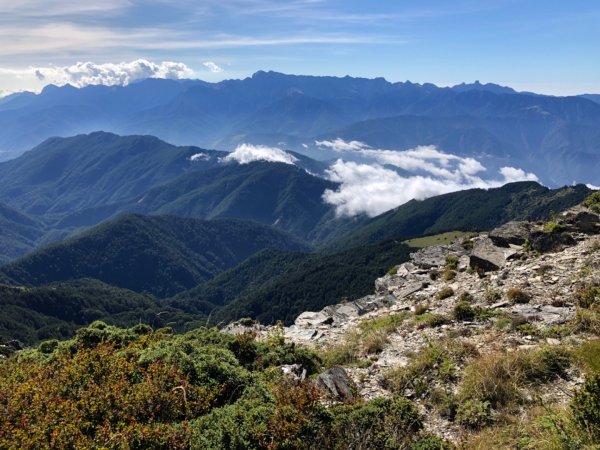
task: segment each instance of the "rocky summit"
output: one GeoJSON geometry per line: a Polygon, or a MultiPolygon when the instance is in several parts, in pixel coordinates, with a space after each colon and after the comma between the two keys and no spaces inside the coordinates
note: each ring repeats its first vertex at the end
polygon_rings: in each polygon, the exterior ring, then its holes
{"type": "Polygon", "coordinates": [[[367,399],[401,394],[416,402],[423,413],[429,430],[453,442],[468,442],[484,424],[505,421],[503,413],[523,418],[534,415],[535,407],[563,407],[584,382],[582,364],[567,363],[561,355],[575,351],[597,337],[600,324],[594,311],[595,302],[600,302],[600,216],[583,205],[562,212],[549,222],[510,222],[485,234],[466,234],[450,244],[423,248],[410,255],[412,260],[394,267],[383,277],[376,280],[374,292],[366,297],[329,306],[318,312],[303,312],[290,327],[281,327],[237,322],[229,325],[225,331],[238,334],[252,328],[261,336],[281,332],[287,341],[317,350],[334,366],[345,369],[322,374],[316,383],[329,390],[334,401],[353,395],[367,399]],[[486,383],[487,370],[500,371],[496,364],[506,363],[506,385],[515,390],[508,399],[494,390],[510,388],[494,385],[492,394],[486,383]],[[531,373],[535,358],[550,359],[555,366],[537,375],[531,373]],[[350,381],[353,393],[346,387],[350,381]]]}

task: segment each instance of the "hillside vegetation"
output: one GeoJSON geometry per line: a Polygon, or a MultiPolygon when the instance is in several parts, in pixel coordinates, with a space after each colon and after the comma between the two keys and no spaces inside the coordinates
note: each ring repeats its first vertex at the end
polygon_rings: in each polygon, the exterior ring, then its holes
{"type": "Polygon", "coordinates": [[[74,339],[62,342],[46,341],[36,350],[29,350],[0,363],[0,447],[12,450],[30,448],[199,449],[308,449],[382,448],[441,448],[442,440],[422,432],[422,417],[410,401],[400,397],[370,401],[358,401],[326,408],[324,393],[311,382],[288,379],[277,369],[278,365],[300,363],[310,376],[320,368],[319,355],[288,344],[276,333],[265,341],[257,341],[251,333],[235,337],[213,330],[199,329],[175,336],[167,329],[154,330],[142,325],[122,330],[97,321],[89,327],[80,329],[74,339]]]}
{"type": "Polygon", "coordinates": [[[308,247],[299,241],[274,229],[253,223],[234,220],[207,221],[166,216],[127,215],[102,225],[80,235],[37,251],[0,269],[3,274],[17,283],[32,286],[81,278],[95,278],[109,284],[139,292],[146,292],[165,297],[195,286],[234,266],[258,251],[268,248],[277,248],[291,250],[304,250],[308,247]]]}

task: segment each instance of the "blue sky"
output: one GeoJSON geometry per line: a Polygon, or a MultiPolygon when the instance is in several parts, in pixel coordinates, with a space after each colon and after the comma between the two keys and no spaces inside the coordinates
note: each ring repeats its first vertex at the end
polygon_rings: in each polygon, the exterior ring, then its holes
{"type": "Polygon", "coordinates": [[[133,79],[131,72],[140,73],[139,67],[120,63],[143,59],[157,64],[148,70],[157,76],[199,78],[211,81],[248,76],[260,69],[300,74],[376,77],[380,76],[392,81],[432,82],[442,86],[478,80],[512,86],[517,89],[559,95],[567,95],[588,92],[600,93],[600,2],[587,0],[537,1],[498,0],[491,2],[464,0],[449,1],[375,0],[206,0],[200,1],[178,0],[105,0],[99,1],[75,0],[0,0],[0,92],[39,88],[50,82],[61,83],[82,69],[76,62],[92,62],[85,68],[86,74],[96,70],[103,74],[96,78],[78,77],[79,83],[104,82],[117,74],[117,82],[133,79]],[[178,66],[163,66],[162,61],[178,62],[178,66]]]}

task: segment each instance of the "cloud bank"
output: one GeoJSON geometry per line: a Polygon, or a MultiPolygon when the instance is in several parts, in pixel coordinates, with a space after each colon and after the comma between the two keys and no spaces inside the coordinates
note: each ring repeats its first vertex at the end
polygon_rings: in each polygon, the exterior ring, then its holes
{"type": "Polygon", "coordinates": [[[360,162],[339,159],[327,170],[328,178],[341,184],[337,190],[326,190],[323,195],[323,199],[326,203],[334,205],[339,216],[351,216],[363,214],[373,217],[407,202],[412,199],[420,200],[433,196],[466,189],[499,187],[509,182],[522,181],[538,181],[537,177],[518,168],[502,167],[493,179],[483,179],[479,174],[486,171],[485,167],[474,158],[462,157],[444,152],[432,146],[422,146],[404,151],[398,151],[383,149],[374,149],[357,141],[346,142],[340,139],[332,141],[318,141],[317,144],[343,153],[351,153],[354,158],[358,157],[362,158],[360,162]]]}
{"type": "Polygon", "coordinates": [[[33,67],[28,70],[33,72],[38,80],[48,83],[59,85],[70,84],[77,87],[83,87],[89,85],[124,86],[141,79],[150,78],[179,79],[193,76],[193,71],[183,63],[166,61],[156,63],[143,59],[129,62],[97,64],[92,62],[79,62],[73,65],[61,67],[56,66],[44,67],[33,67]]]}
{"type": "Polygon", "coordinates": [[[238,145],[236,149],[224,158],[222,159],[227,162],[236,162],[240,164],[247,164],[251,162],[258,161],[277,162],[294,165],[297,160],[297,158],[281,149],[274,147],[269,147],[261,145],[244,144],[246,143],[238,145]]]}

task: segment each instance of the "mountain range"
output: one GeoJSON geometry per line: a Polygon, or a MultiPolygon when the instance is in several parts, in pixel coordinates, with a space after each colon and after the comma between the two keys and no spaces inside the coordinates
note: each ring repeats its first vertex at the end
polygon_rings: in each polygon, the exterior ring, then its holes
{"type": "Polygon", "coordinates": [[[391,83],[381,78],[372,79],[301,76],[261,71],[246,79],[208,83],[197,80],[145,80],[123,87],[90,86],[82,88],[48,86],[39,95],[28,93],[14,94],[0,102],[0,149],[4,158],[14,157],[51,136],[67,136],[101,130],[125,134],[150,134],[176,144],[194,144],[201,147],[229,150],[244,142],[276,146],[303,153],[320,160],[335,157],[335,153],[316,146],[315,141],[334,138],[361,141],[371,146],[403,151],[421,145],[434,145],[449,153],[480,158],[490,170],[508,164],[536,174],[545,185],[556,186],[578,182],[595,183],[600,165],[598,146],[600,139],[600,105],[595,96],[556,97],[522,93],[497,85],[476,83],[441,89],[433,84],[391,83]]]}

